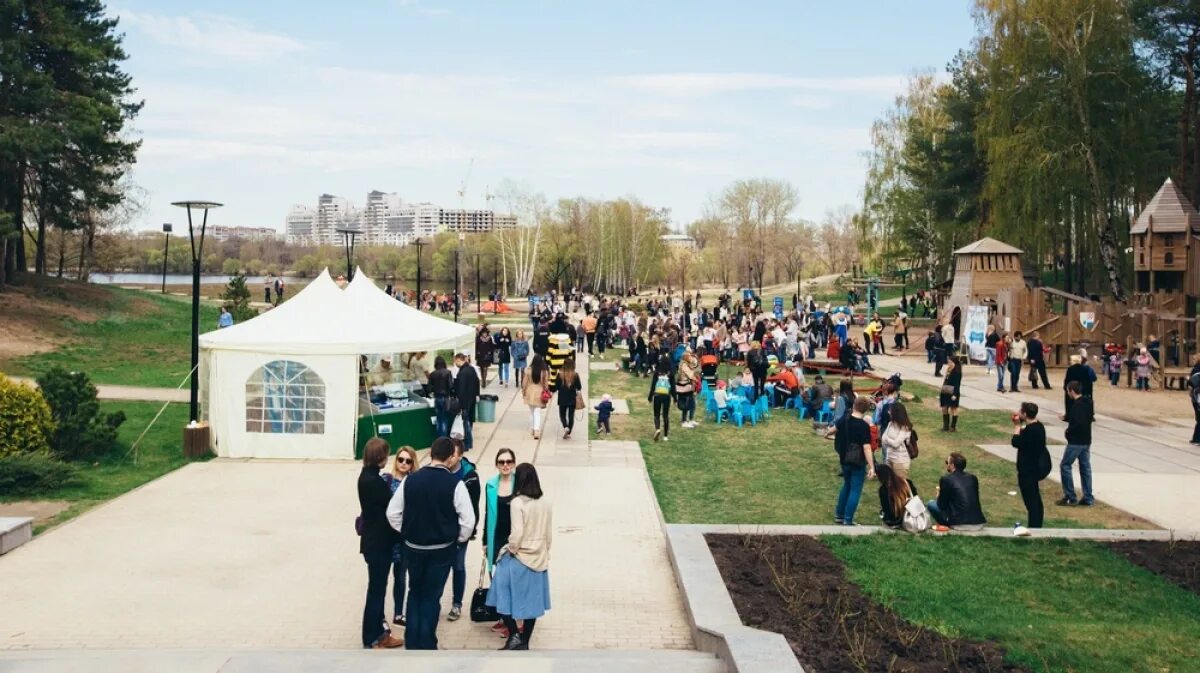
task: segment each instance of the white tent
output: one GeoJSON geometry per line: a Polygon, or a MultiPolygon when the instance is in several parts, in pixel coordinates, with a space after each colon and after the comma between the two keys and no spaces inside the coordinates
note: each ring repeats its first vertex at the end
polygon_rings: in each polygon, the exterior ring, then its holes
{"type": "Polygon", "coordinates": [[[245,323],[201,335],[199,372],[203,415],[211,427],[214,453],[222,457],[353,458],[358,407],[358,365],[360,354],[417,352],[471,347],[475,330],[419,311],[385,295],[360,270],[345,291],[338,287],[326,271],[300,292],[279,306],[245,323]]]}

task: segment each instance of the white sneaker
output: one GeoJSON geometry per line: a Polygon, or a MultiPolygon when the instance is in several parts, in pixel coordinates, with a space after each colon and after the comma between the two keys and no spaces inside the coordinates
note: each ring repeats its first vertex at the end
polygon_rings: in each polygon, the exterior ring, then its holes
{"type": "Polygon", "coordinates": [[[665,441],[669,441],[669,437],[664,435],[662,438],[662,441],[667,442],[665,441]]]}
{"type": "Polygon", "coordinates": [[[1027,537],[1032,536],[1032,532],[1029,529],[1018,523],[1018,524],[1014,526],[1013,533],[1014,536],[1023,537],[1027,537]]]}

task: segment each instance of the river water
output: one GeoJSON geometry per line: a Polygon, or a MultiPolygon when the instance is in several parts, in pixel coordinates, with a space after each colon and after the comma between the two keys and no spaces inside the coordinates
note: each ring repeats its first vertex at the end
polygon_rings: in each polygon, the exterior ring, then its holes
{"type": "MultiPolygon", "coordinates": [[[[158,285],[162,283],[163,278],[162,274],[144,273],[92,273],[89,279],[91,283],[110,285],[158,285]]],[[[227,284],[232,276],[221,274],[202,274],[200,279],[201,285],[227,284]]],[[[193,277],[189,274],[167,274],[166,281],[168,285],[190,285],[193,277]]],[[[265,276],[246,276],[247,286],[263,285],[265,276]]],[[[296,278],[284,276],[283,281],[286,285],[295,282],[308,282],[308,279],[296,278]]]]}

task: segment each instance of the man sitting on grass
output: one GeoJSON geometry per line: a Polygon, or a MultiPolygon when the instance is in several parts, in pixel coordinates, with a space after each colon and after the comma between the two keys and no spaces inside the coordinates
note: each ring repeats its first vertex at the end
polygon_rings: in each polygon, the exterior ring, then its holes
{"type": "Polygon", "coordinates": [[[967,460],[961,453],[955,452],[949,455],[945,462],[946,473],[939,482],[937,499],[928,501],[927,508],[939,525],[933,530],[944,532],[952,528],[975,530],[982,528],[986,521],[981,509],[978,480],[975,476],[966,472],[967,460]]]}

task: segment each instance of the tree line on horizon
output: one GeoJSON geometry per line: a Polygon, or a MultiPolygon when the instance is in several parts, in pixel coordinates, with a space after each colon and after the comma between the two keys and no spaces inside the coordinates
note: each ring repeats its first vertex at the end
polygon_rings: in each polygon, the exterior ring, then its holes
{"type": "Polygon", "coordinates": [[[1081,294],[1100,292],[1126,298],[1133,265],[1128,251],[1130,222],[1169,176],[1194,203],[1200,202],[1200,100],[1196,93],[1196,69],[1200,62],[1200,0],[974,0],[977,35],[942,72],[918,73],[874,125],[861,213],[855,220],[862,254],[868,263],[887,269],[913,268],[935,283],[950,276],[953,249],[988,235],[1025,250],[1025,263],[1040,272],[1054,273],[1065,290],[1081,294]]]}

